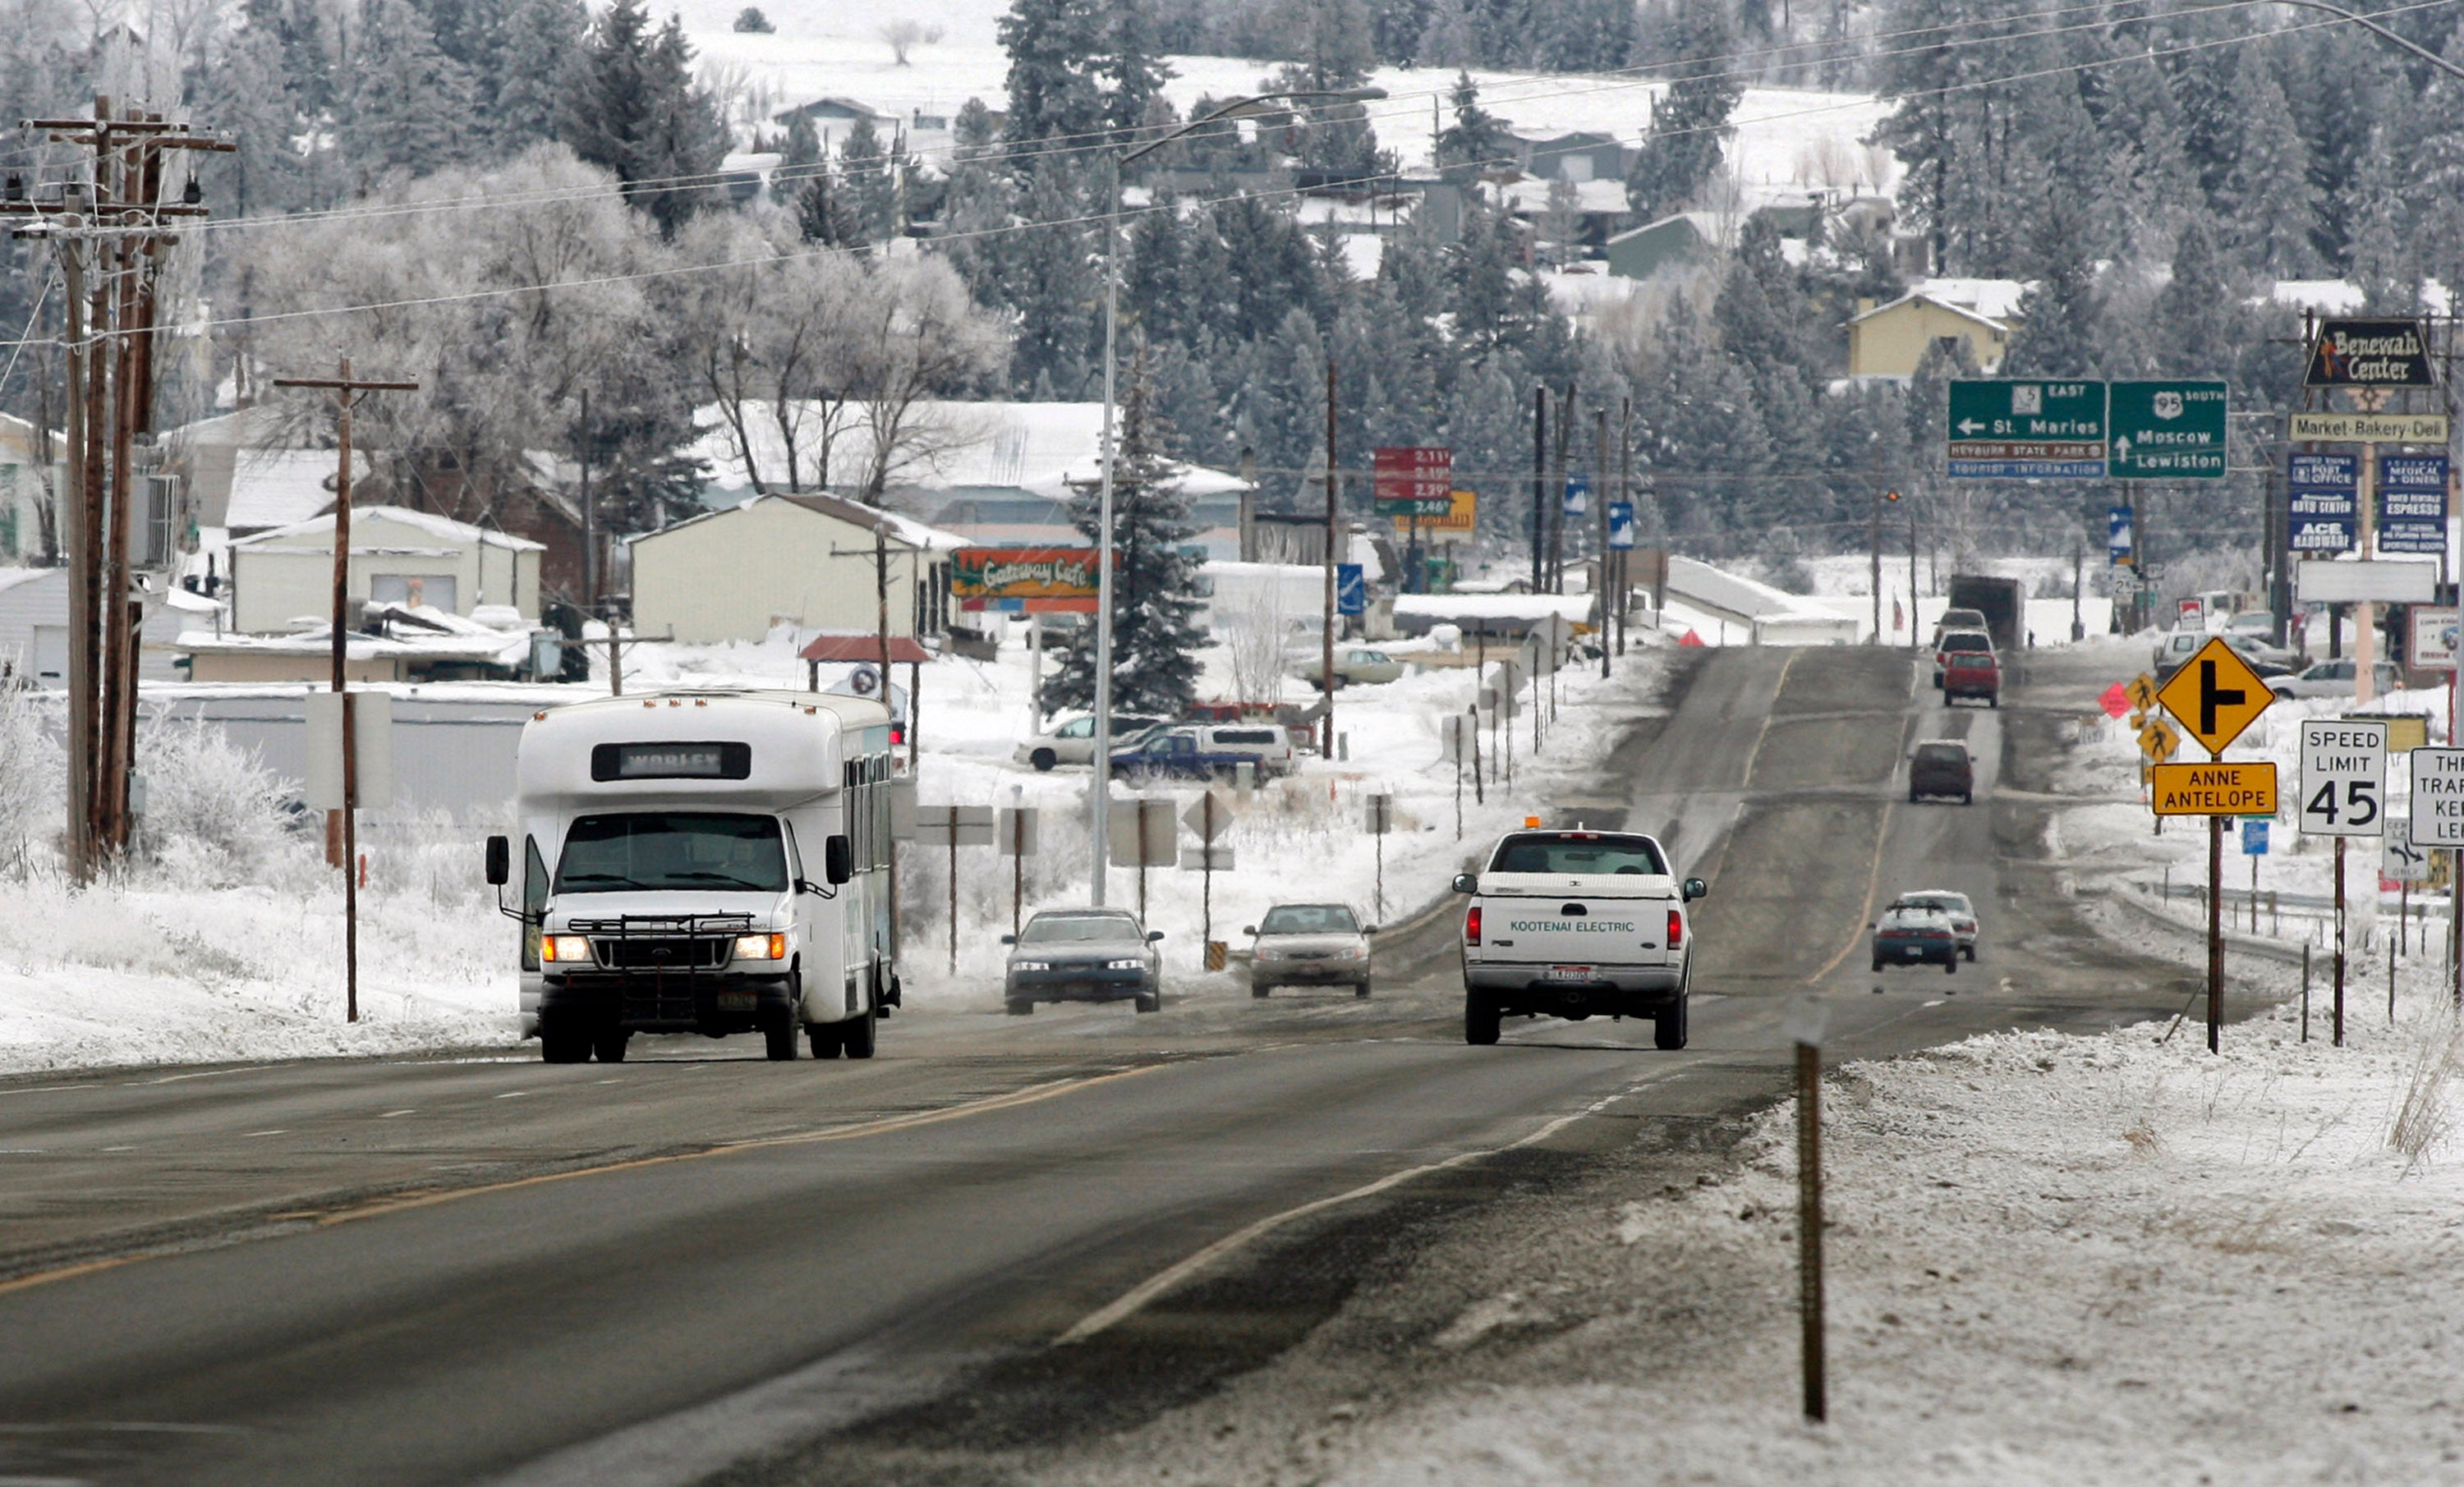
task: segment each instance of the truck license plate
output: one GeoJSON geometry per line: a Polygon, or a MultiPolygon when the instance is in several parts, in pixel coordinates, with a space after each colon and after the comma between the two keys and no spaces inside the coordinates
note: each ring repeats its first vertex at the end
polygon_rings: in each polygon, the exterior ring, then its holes
{"type": "Polygon", "coordinates": [[[1910,956],[1917,956],[1923,953],[1922,946],[1908,946],[1903,948],[1903,953],[1910,956]]]}
{"type": "Polygon", "coordinates": [[[1548,969],[1547,979],[1554,981],[1566,981],[1582,982],[1594,979],[1594,968],[1586,965],[1552,965],[1548,969]]]}
{"type": "Polygon", "coordinates": [[[723,991],[715,994],[715,1009],[724,1012],[748,1012],[756,1010],[758,1005],[758,994],[750,991],[737,992],[723,991]]]}

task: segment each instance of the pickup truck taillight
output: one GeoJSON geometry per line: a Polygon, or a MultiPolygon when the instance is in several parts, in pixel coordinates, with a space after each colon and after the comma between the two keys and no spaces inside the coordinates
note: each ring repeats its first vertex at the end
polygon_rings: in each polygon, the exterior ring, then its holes
{"type": "Polygon", "coordinates": [[[1672,908],[1667,912],[1667,929],[1666,943],[1669,950],[1674,951],[1682,948],[1683,929],[1683,916],[1680,910],[1672,908]]]}
{"type": "Polygon", "coordinates": [[[1482,946],[1482,909],[1478,906],[1467,909],[1464,925],[1464,933],[1465,943],[1470,946],[1482,946]]]}

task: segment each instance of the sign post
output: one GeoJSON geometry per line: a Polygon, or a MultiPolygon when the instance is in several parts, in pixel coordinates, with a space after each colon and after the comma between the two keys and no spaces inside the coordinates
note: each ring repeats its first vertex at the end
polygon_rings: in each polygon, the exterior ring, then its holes
{"type": "Polygon", "coordinates": [[[993,808],[957,805],[918,806],[915,813],[915,839],[921,845],[945,845],[948,851],[948,967],[953,977],[957,973],[957,848],[962,845],[991,845],[996,842],[995,815],[993,808]]]}
{"type": "Polygon", "coordinates": [[[2385,832],[2383,802],[2387,725],[2383,721],[2307,719],[2300,726],[2301,776],[2299,825],[2301,832],[2334,836],[2334,1043],[2341,1047],[2344,1039],[2344,992],[2347,964],[2345,885],[2347,837],[2382,837],[2385,832]]]}
{"type": "MultiPolygon", "coordinates": [[[[2464,748],[2423,748],[2410,751],[2412,799],[2409,830],[2411,842],[2424,848],[2464,851],[2464,748]]],[[[2455,1006],[2464,1009],[2464,871],[2450,871],[2451,915],[2449,968],[2453,978],[2452,995],[2455,1006]]]]}
{"type": "Polygon", "coordinates": [[[2209,821],[2208,1045],[2211,1054],[2219,1051],[2223,1005],[2222,843],[2227,816],[2274,816],[2277,808],[2276,771],[2273,762],[2225,762],[2222,752],[2276,700],[2274,691],[2219,636],[2211,639],[2157,690],[2157,700],[2210,754],[2209,764],[2158,764],[2155,769],[2154,802],[2157,814],[2207,815],[2209,821]]]}
{"type": "Polygon", "coordinates": [[[1383,920],[1382,892],[1382,839],[1392,830],[1393,799],[1392,794],[1373,794],[1366,798],[1366,828],[1375,841],[1375,903],[1373,918],[1383,920]]]}
{"type": "Polygon", "coordinates": [[[1230,811],[1215,790],[1208,787],[1182,816],[1200,842],[1201,898],[1201,964],[1207,972],[1223,970],[1224,953],[1213,939],[1211,931],[1211,881],[1217,859],[1216,841],[1230,825],[1230,811]]]}
{"type": "MultiPolygon", "coordinates": [[[[1039,808],[1020,805],[1001,808],[996,833],[1003,855],[1009,856],[1013,863],[1013,936],[1020,932],[1023,910],[1023,861],[1038,850],[1039,829],[1039,808]]],[[[1014,798],[1023,797],[1023,788],[1013,787],[1014,798]]]]}

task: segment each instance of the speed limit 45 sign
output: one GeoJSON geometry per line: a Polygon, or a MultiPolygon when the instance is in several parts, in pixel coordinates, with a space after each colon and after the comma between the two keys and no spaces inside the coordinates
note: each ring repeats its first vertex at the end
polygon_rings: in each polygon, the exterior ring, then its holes
{"type": "Polygon", "coordinates": [[[2300,724],[2300,780],[2299,829],[2307,834],[2352,837],[2385,836],[2385,781],[2387,725],[2384,721],[2309,719],[2300,724]]]}

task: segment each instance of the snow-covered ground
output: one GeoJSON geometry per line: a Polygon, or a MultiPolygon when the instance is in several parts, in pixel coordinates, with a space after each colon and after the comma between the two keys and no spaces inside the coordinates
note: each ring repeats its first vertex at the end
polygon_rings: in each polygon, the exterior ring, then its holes
{"type": "MultiPolygon", "coordinates": [[[[1562,1245],[1589,1252],[1586,1279],[1635,1299],[1538,1348],[1587,1384],[1466,1388],[1381,1418],[1326,1480],[1348,1484],[1763,1483],[2421,1483],[2464,1480],[2464,1419],[2454,1396],[2464,1367],[2464,1295],[2456,1287],[2464,1183],[2453,1129],[2458,1027],[2426,984],[2409,998],[2401,1026],[2358,1028],[2351,1048],[2300,1042],[2289,1010],[2232,1031],[2221,1058],[2207,1055],[2193,1026],[2166,1043],[2159,1025],[2091,1037],[2015,1033],[1976,1039],[1918,1058],[1838,1069],[1825,1090],[1830,1425],[1807,1428],[1797,1414],[1793,1105],[1763,1117],[1734,1179],[1631,1202],[1562,1245]],[[1672,1341],[1662,1334],[1708,1327],[1719,1337],[1672,1341]]],[[[1546,1327],[1551,1301],[1537,1276],[1530,1293],[1489,1299],[1466,1326],[1546,1327]]]]}

